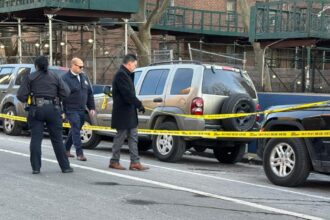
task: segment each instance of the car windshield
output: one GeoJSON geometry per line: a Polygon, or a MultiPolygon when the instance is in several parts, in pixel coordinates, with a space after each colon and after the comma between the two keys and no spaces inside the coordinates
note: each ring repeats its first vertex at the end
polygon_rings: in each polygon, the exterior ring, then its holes
{"type": "Polygon", "coordinates": [[[220,95],[228,96],[239,93],[248,94],[252,99],[256,98],[256,94],[255,89],[253,83],[250,78],[246,73],[241,73],[227,70],[215,69],[214,70],[209,69],[205,69],[203,78],[202,89],[203,94],[220,95]]]}

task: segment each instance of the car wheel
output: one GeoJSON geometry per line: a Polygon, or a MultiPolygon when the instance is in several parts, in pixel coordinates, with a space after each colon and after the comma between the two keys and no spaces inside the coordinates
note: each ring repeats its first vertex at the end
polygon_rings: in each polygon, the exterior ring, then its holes
{"type": "Polygon", "coordinates": [[[303,183],[307,178],[310,172],[311,168],[311,164],[306,146],[302,139],[271,139],[266,145],[263,157],[263,165],[265,173],[267,177],[273,184],[283,186],[297,186],[303,183]]]}
{"type": "MultiPolygon", "coordinates": [[[[169,135],[157,135],[153,136],[153,144],[152,142],[153,150],[154,154],[159,160],[167,162],[175,162],[181,159],[185,151],[186,147],[185,141],[184,141],[182,137],[169,135]]],[[[175,122],[169,121],[165,121],[167,122],[162,123],[155,129],[159,130],[178,130],[178,128],[175,122]]]]}
{"type": "Polygon", "coordinates": [[[217,160],[222,163],[229,164],[233,164],[241,161],[245,153],[246,144],[244,143],[236,143],[232,146],[227,146],[215,147],[213,150],[214,155],[217,160]]]}
{"type": "MultiPolygon", "coordinates": [[[[101,140],[101,137],[97,134],[96,134],[94,130],[88,130],[82,129],[80,133],[81,137],[82,147],[85,149],[93,149],[97,147],[101,140]]],[[[87,115],[85,121],[84,125],[91,125],[90,119],[89,119],[87,115]]]]}
{"type": "MultiPolygon", "coordinates": [[[[3,122],[3,127],[4,131],[6,134],[15,136],[20,135],[22,130],[22,126],[20,122],[14,120],[8,119],[4,119],[3,122]]],[[[4,110],[4,114],[7,114],[11,116],[17,116],[17,114],[14,106],[10,106],[4,110]]]]}
{"type": "MultiPolygon", "coordinates": [[[[225,114],[236,113],[251,113],[256,112],[256,107],[254,102],[248,95],[244,94],[235,94],[231,96],[224,102],[224,103],[221,110],[221,113],[225,114]]],[[[222,123],[225,130],[232,131],[244,131],[251,130],[253,127],[255,123],[256,119],[256,115],[251,115],[249,116],[248,116],[233,118],[224,119],[222,123]]]]}
{"type": "Polygon", "coordinates": [[[138,151],[142,152],[147,151],[152,148],[152,141],[148,140],[139,140],[138,143],[138,151]]]}

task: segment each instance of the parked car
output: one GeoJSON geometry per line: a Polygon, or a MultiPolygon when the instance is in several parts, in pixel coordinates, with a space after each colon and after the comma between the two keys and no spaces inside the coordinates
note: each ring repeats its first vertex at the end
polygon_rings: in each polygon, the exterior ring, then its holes
{"type": "MultiPolygon", "coordinates": [[[[26,117],[27,113],[24,109],[24,104],[19,101],[16,96],[17,91],[25,75],[35,71],[35,68],[33,64],[5,64],[0,66],[0,107],[1,113],[3,113],[15,116],[21,116],[26,117]]],[[[23,129],[27,127],[25,123],[8,119],[1,119],[3,123],[3,129],[6,134],[11,135],[19,135],[23,129]]],[[[55,66],[50,66],[49,70],[55,73],[60,75],[65,73],[69,70],[67,68],[55,66]]]]}
{"type": "MultiPolygon", "coordinates": [[[[282,186],[297,186],[305,182],[311,171],[320,173],[329,174],[330,172],[330,138],[271,138],[269,139],[259,139],[258,144],[257,153],[261,159],[262,157],[264,171],[268,179],[274,184],[282,186]]],[[[261,130],[266,131],[276,131],[317,130],[330,130],[330,105],[324,105],[318,107],[305,109],[297,111],[283,112],[273,113],[266,115],[261,127],[261,130]]],[[[276,109],[289,107],[291,106],[276,106],[269,109],[276,109]]]]}
{"type": "MultiPolygon", "coordinates": [[[[142,101],[144,106],[154,110],[147,110],[145,114],[139,114],[139,128],[167,130],[211,130],[244,131],[258,129],[255,115],[246,117],[223,119],[225,120],[208,120],[177,116],[176,114],[183,114],[202,115],[207,114],[230,113],[255,112],[258,106],[258,102],[255,88],[250,78],[246,72],[232,67],[209,65],[205,65],[192,62],[173,62],[169,63],[157,64],[141,68],[136,69],[134,76],[134,82],[138,98],[142,101]]],[[[241,160],[245,152],[246,144],[251,140],[243,139],[216,138],[216,139],[197,137],[181,137],[169,135],[139,135],[139,150],[144,151],[152,148],[155,155],[159,160],[163,161],[174,162],[180,160],[183,154],[188,148],[193,147],[197,149],[212,148],[215,156],[220,162],[227,163],[234,163],[241,160]]],[[[104,109],[101,108],[105,94],[99,94],[95,96],[97,115],[91,120],[95,125],[106,126],[111,126],[112,98],[107,96],[107,107],[104,109]]],[[[94,131],[92,141],[85,145],[85,148],[93,148],[97,146],[97,141],[100,135],[114,136],[112,132],[94,131]]],[[[108,86],[106,90],[111,89],[108,86]]]]}

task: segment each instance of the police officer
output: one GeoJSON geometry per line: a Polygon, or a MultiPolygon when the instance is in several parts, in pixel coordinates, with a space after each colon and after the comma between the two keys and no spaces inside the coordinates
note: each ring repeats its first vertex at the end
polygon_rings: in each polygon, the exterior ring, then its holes
{"type": "Polygon", "coordinates": [[[17,93],[17,98],[22,102],[26,103],[31,101],[28,114],[28,123],[31,130],[30,153],[30,160],[33,172],[31,173],[36,174],[40,173],[41,163],[41,144],[43,136],[44,124],[46,124],[58,163],[63,173],[69,173],[73,171],[65,154],[65,149],[63,144],[62,131],[62,124],[60,103],[60,99],[70,95],[70,90],[68,87],[58,75],[48,71],[48,59],[43,56],[38,56],[35,61],[35,65],[36,71],[26,76],[17,93]]]}
{"type": "Polygon", "coordinates": [[[81,161],[86,161],[87,159],[84,155],[81,142],[80,131],[85,121],[85,117],[86,107],[88,108],[90,116],[93,116],[95,113],[95,103],[92,90],[91,85],[86,75],[82,73],[82,71],[84,64],[82,60],[78,58],[73,58],[71,61],[71,68],[67,73],[62,76],[62,78],[67,84],[71,90],[71,92],[69,96],[63,100],[64,110],[66,117],[70,124],[71,128],[67,139],[65,143],[67,157],[75,157],[70,152],[72,144],[75,146],[76,151],[77,159],[81,161]]]}

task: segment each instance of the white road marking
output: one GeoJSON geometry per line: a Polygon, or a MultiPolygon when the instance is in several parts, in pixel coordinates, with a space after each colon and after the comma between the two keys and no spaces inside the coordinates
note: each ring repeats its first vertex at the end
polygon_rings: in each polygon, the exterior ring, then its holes
{"type": "MultiPolygon", "coordinates": [[[[276,187],[257,184],[232,179],[204,174],[183,170],[161,166],[145,163],[144,164],[148,166],[157,168],[171,171],[181,173],[192,175],[199,176],[206,178],[214,179],[236,183],[262,188],[279,191],[282,192],[294,194],[307,197],[319,199],[326,200],[330,201],[330,198],[322,196],[305,193],[299,192],[293,190],[285,189],[281,187],[276,187]]],[[[101,158],[105,158],[109,160],[110,160],[110,154],[109,156],[105,156],[91,153],[85,153],[86,156],[92,156],[101,158]]],[[[15,140],[11,138],[7,138],[8,141],[11,141],[20,143],[29,144],[29,142],[27,141],[15,140]]],[[[43,144],[43,146],[47,146],[47,148],[52,149],[52,146],[48,144],[43,144]]],[[[121,159],[123,161],[130,162],[129,160],[121,159]]]]}
{"type": "MultiPolygon", "coordinates": [[[[142,163],[148,166],[157,168],[176,172],[181,173],[199,176],[213,179],[220,180],[237,183],[256,187],[263,188],[280,191],[283,192],[295,194],[308,197],[326,200],[330,200],[330,198],[328,197],[321,196],[310,194],[298,192],[281,188],[274,187],[257,184],[242,181],[231,179],[215,176],[208,175],[194,172],[172,168],[161,166],[146,163],[142,163]]],[[[88,153],[85,153],[86,155],[110,159],[110,156],[108,157],[100,155],[88,153]]],[[[130,162],[130,160],[120,159],[123,161],[130,162]]]]}
{"type": "MultiPolygon", "coordinates": [[[[219,195],[206,192],[193,189],[170,184],[132,176],[127,175],[99,169],[80,165],[71,163],[72,167],[95,172],[108,175],[135,181],[150,184],[167,188],[196,194],[212,198],[220,199],[226,201],[259,209],[280,214],[296,217],[305,219],[316,220],[322,220],[324,219],[314,216],[304,214],[271,207],[263,205],[229,197],[219,195]]],[[[30,155],[22,153],[8,150],[0,149],[0,152],[8,153],[14,155],[26,157],[30,155]]],[[[52,163],[57,164],[56,160],[46,158],[42,158],[42,160],[48,162],[52,163]]]]}

